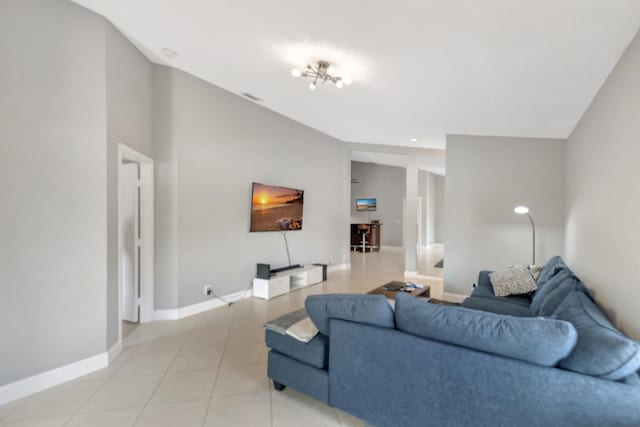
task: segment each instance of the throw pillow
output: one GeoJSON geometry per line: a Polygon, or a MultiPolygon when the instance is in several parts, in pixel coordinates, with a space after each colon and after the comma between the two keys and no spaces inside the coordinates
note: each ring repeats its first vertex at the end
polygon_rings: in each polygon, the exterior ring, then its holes
{"type": "Polygon", "coordinates": [[[503,296],[527,294],[533,292],[537,289],[536,283],[528,268],[523,266],[514,266],[502,271],[497,271],[490,274],[489,277],[493,287],[494,293],[497,296],[503,296]]]}
{"type": "Polygon", "coordinates": [[[534,279],[536,282],[544,266],[542,265],[529,265],[528,267],[530,272],[534,279]]]}
{"type": "Polygon", "coordinates": [[[544,266],[542,265],[509,265],[508,268],[517,267],[527,268],[530,272],[533,277],[533,279],[537,281],[538,277],[544,266]]]}

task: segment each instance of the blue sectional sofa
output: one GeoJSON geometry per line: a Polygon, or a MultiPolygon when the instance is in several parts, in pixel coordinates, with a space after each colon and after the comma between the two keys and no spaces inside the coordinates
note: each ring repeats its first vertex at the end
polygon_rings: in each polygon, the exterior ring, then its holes
{"type": "Polygon", "coordinates": [[[372,295],[321,295],[308,297],[304,305],[320,333],[306,345],[272,331],[266,331],[266,343],[269,348],[268,375],[278,390],[288,386],[356,416],[375,426],[582,426],[640,426],[640,380],[636,372],[640,367],[640,346],[615,329],[593,302],[586,288],[560,258],[556,256],[546,264],[538,279],[538,291],[531,297],[495,297],[486,271],[482,272],[476,289],[461,307],[440,306],[402,294],[398,296],[394,311],[384,297],[372,295]]]}

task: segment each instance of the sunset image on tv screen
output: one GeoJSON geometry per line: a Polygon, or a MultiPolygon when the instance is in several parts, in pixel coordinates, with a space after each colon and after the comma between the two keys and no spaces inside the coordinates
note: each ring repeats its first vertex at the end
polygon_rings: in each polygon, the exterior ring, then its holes
{"type": "Polygon", "coordinates": [[[303,198],[304,192],[303,190],[253,183],[252,206],[250,231],[275,231],[300,230],[302,226],[303,198]]]}

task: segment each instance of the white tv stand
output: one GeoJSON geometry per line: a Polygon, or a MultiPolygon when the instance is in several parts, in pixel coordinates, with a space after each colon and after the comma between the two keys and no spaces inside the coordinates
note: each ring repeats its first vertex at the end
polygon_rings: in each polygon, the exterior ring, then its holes
{"type": "Polygon", "coordinates": [[[301,267],[276,273],[268,279],[253,278],[253,296],[267,300],[280,295],[311,285],[322,282],[323,278],[323,266],[307,265],[301,267]]]}

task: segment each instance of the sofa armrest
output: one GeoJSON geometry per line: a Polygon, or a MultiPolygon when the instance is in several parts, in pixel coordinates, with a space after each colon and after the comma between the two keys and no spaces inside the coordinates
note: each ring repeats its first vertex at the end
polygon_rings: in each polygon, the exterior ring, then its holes
{"type": "Polygon", "coordinates": [[[480,271],[478,276],[477,287],[484,287],[490,289],[493,293],[493,287],[490,280],[489,275],[494,271],[490,271],[482,270],[484,271],[480,271]]]}
{"type": "Polygon", "coordinates": [[[381,328],[333,319],[331,323],[332,335],[330,340],[329,383],[330,404],[355,415],[378,426],[423,426],[427,419],[430,425],[459,427],[468,426],[512,426],[525,424],[532,427],[575,426],[591,427],[604,426],[640,426],[640,388],[548,367],[544,367],[418,337],[397,330],[381,328]]]}

